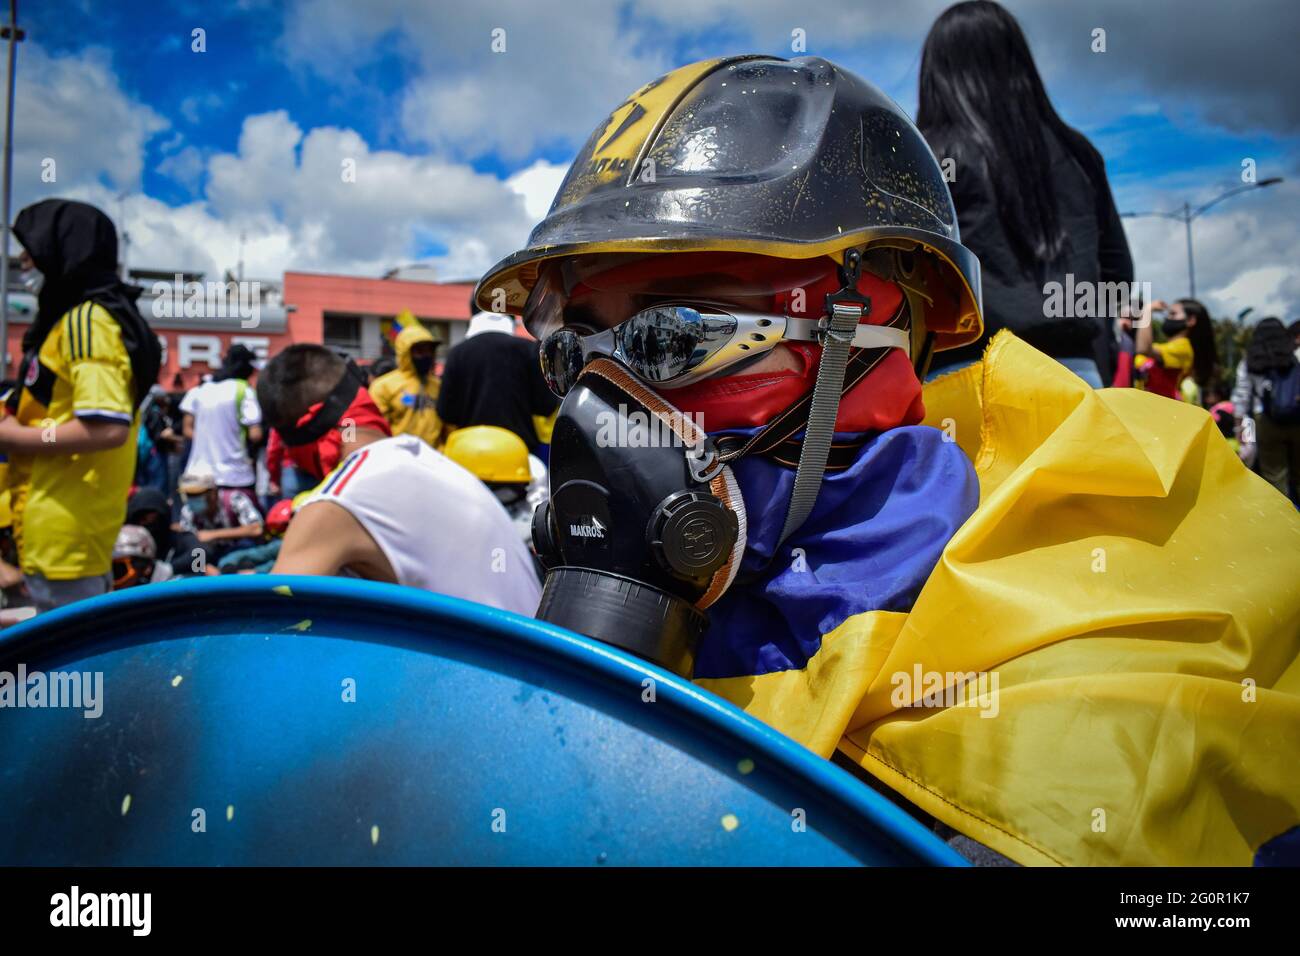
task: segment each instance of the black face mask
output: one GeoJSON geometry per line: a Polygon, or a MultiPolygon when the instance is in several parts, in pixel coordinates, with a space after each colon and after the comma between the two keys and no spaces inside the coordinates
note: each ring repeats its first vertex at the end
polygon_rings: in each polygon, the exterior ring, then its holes
{"type": "Polygon", "coordinates": [[[433,356],[425,357],[412,357],[412,362],[417,375],[422,379],[427,377],[433,368],[434,360],[433,356]]]}
{"type": "Polygon", "coordinates": [[[601,358],[588,365],[562,403],[552,435],[549,501],[534,512],[532,537],[547,574],[538,617],[625,649],[683,674],[690,671],[695,646],[709,624],[705,608],[718,599],[733,580],[745,548],[744,504],[730,468],[717,460],[713,442],[692,421],[610,359],[601,358]]]}
{"type": "Polygon", "coordinates": [[[1169,318],[1162,321],[1161,330],[1164,335],[1168,337],[1181,333],[1187,328],[1188,324],[1187,320],[1180,320],[1169,318]]]}

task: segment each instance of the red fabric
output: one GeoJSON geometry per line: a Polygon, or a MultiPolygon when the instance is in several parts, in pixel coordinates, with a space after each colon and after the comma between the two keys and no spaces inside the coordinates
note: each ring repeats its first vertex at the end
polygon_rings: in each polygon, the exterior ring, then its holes
{"type": "Polygon", "coordinates": [[[283,463],[285,456],[286,447],[278,432],[272,427],[268,437],[265,463],[271,482],[277,485],[281,484],[283,463]]]}
{"type": "MultiPolygon", "coordinates": [[[[364,386],[359,386],[353,401],[341,416],[338,425],[328,431],[315,443],[298,446],[286,446],[285,455],[293,465],[320,480],[337,465],[341,457],[342,434],[339,427],[347,423],[355,427],[376,430],[391,437],[391,431],[387,421],[364,386]]],[[[323,402],[312,405],[296,424],[300,427],[308,423],[322,406],[323,402]]]]}
{"type": "Polygon", "coordinates": [[[1156,362],[1152,362],[1148,367],[1146,386],[1148,392],[1169,398],[1176,399],[1180,397],[1178,386],[1184,374],[1183,370],[1177,369],[1168,369],[1156,362]]]}
{"type": "Polygon", "coordinates": [[[1127,388],[1133,386],[1133,352],[1121,352],[1118,357],[1116,371],[1111,386],[1118,388],[1127,388]]]}
{"type": "MultiPolygon", "coordinates": [[[[700,415],[706,432],[762,426],[813,388],[822,347],[809,343],[788,341],[783,344],[800,359],[802,369],[759,374],[720,375],[678,389],[664,390],[665,396],[684,412],[700,415]]],[[[918,424],[924,417],[921,385],[906,354],[894,349],[842,399],[836,421],[837,433],[877,432],[904,425],[918,424]]],[[[827,295],[839,289],[838,276],[832,272],[803,290],[802,301],[791,291],[774,295],[774,311],[801,317],[822,315],[827,295]]],[[[902,290],[895,284],[864,273],[857,289],[872,300],[872,309],[867,324],[883,324],[894,315],[902,300],[902,290]]]]}

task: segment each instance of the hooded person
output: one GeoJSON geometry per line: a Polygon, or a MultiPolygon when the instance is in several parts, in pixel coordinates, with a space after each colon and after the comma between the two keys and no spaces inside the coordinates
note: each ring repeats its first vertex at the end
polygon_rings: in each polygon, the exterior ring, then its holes
{"type": "Polygon", "coordinates": [[[437,411],[440,382],[434,371],[438,340],[410,311],[403,311],[393,320],[394,348],[397,365],[396,369],[378,377],[369,386],[371,397],[386,418],[394,435],[412,434],[436,448],[442,436],[442,423],[437,411]]]}
{"type": "Polygon", "coordinates": [[[296,464],[322,481],[313,491],[299,494],[272,572],[279,574],[350,575],[430,590],[524,614],[535,611],[540,589],[532,558],[503,506],[483,483],[414,434],[390,436],[387,423],[376,409],[356,366],[322,346],[296,343],[270,361],[259,377],[258,392],[269,423],[281,436],[296,464]]]}
{"type": "Polygon", "coordinates": [[[977,342],[981,333],[979,263],[962,245],[940,165],[906,114],[868,82],[822,59],[740,56],[686,65],[632,93],[592,134],[525,248],[492,267],[474,291],[479,308],[505,304],[541,342],[543,372],[562,401],[552,436],[549,501],[534,514],[534,543],[548,570],[538,616],[674,668],[828,758],[836,751],[934,819],[1020,863],[1244,863],[1299,823],[1300,696],[1292,679],[1300,643],[1300,600],[1294,588],[1300,519],[1235,459],[1205,414],[1129,390],[1098,391],[1006,331],[993,339],[982,361],[921,388],[931,352],[977,342]],[[1097,828],[1097,808],[1110,808],[1112,826],[1097,828]],[[1223,556],[1240,570],[1225,587],[1223,556]],[[1170,820],[1166,807],[1195,808],[1170,820]]]}
{"type": "Polygon", "coordinates": [[[122,284],[117,271],[117,236],[113,224],[101,210],[83,203],[53,198],[24,208],[12,228],[22,247],[21,262],[39,284],[37,317],[24,336],[20,384],[6,403],[7,416],[0,423],[0,451],[8,454],[16,536],[27,587],[40,611],[110,590],[112,551],[135,468],[137,409],[157,378],[162,348],[134,304],[140,291],[122,284]]]}
{"type": "Polygon", "coordinates": [[[207,548],[192,531],[174,529],[170,520],[171,506],[167,496],[158,488],[144,486],[131,495],[127,505],[126,523],[144,528],[154,538],[156,559],[169,564],[173,577],[196,576],[205,574],[208,567],[215,564],[215,558],[209,554],[207,548]]]}

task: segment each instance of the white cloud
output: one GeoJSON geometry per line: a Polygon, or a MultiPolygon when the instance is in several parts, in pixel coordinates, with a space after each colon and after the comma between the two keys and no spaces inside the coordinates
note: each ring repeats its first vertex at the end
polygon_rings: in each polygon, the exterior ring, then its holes
{"type": "Polygon", "coordinates": [[[22,203],[104,180],[120,190],[138,189],[143,168],[145,142],[170,124],[149,107],[134,100],[121,87],[106,51],[93,47],[68,55],[50,55],[36,42],[26,42],[19,51],[15,102],[13,188],[17,209],[22,203]],[[41,180],[46,159],[54,161],[55,182],[41,180]]]}
{"type": "Polygon", "coordinates": [[[506,181],[506,185],[524,198],[525,210],[529,219],[536,222],[545,217],[568,170],[568,166],[551,163],[545,160],[538,160],[531,165],[510,176],[506,181]]]}

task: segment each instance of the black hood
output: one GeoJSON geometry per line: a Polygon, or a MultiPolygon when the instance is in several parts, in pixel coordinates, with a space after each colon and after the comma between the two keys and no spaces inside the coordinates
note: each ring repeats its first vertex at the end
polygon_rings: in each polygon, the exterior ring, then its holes
{"type": "Polygon", "coordinates": [[[172,535],[170,524],[171,507],[166,494],[157,488],[145,486],[139,489],[129,498],[126,515],[126,523],[143,525],[143,521],[137,520],[143,512],[156,512],[162,520],[157,527],[146,526],[154,538],[159,557],[167,554],[171,547],[172,535]]]}
{"type": "Polygon", "coordinates": [[[27,207],[19,213],[13,227],[14,234],[45,278],[39,295],[37,319],[24,335],[22,344],[27,360],[38,351],[52,328],[67,311],[91,299],[111,313],[121,328],[124,345],[131,359],[137,408],[156,380],[161,362],[161,349],[156,337],[134,304],[141,290],[122,283],[117,272],[118,241],[114,225],[100,209],[81,202],[50,198],[27,207]]]}

